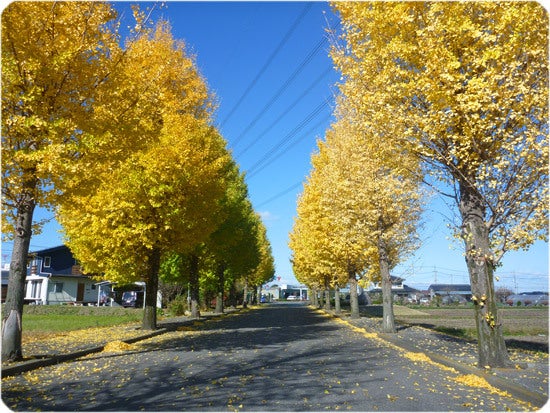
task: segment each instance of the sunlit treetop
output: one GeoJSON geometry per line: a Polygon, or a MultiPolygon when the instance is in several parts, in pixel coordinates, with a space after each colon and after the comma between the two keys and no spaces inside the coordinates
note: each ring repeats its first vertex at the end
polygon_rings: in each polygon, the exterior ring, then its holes
{"type": "Polygon", "coordinates": [[[548,17],[543,7],[535,2],[338,2],[333,5],[342,18],[343,30],[340,44],[333,48],[332,55],[344,79],[341,90],[358,112],[365,114],[368,121],[379,123],[385,119],[396,119],[395,127],[403,132],[387,136],[422,159],[436,186],[455,189],[450,195],[459,199],[459,189],[478,194],[483,204],[483,218],[490,233],[495,254],[493,261],[498,262],[506,250],[526,248],[538,239],[547,240],[548,202],[548,17]]]}

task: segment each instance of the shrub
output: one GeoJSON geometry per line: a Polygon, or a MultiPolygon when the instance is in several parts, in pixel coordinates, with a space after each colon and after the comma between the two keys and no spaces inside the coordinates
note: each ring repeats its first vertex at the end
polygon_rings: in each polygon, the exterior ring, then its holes
{"type": "Polygon", "coordinates": [[[187,310],[187,302],[186,298],[182,295],[177,295],[176,298],[169,302],[167,308],[169,313],[173,316],[179,316],[184,315],[186,310],[187,310]]]}

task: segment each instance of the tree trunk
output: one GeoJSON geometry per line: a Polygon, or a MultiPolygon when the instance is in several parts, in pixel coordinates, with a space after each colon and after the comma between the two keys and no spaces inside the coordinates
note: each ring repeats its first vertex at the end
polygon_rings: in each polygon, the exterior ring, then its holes
{"type": "Polygon", "coordinates": [[[309,292],[309,296],[308,298],[311,306],[317,307],[318,302],[317,297],[317,290],[314,288],[310,288],[309,292]]]}
{"type": "Polygon", "coordinates": [[[319,301],[318,306],[319,308],[323,308],[324,304],[324,290],[319,289],[318,291],[319,293],[319,301]]]}
{"type": "Polygon", "coordinates": [[[340,314],[341,312],[340,294],[340,290],[338,284],[336,284],[335,287],[335,314],[340,314]]]}
{"type": "Polygon", "coordinates": [[[508,367],[512,365],[505,344],[501,323],[497,314],[497,308],[494,291],[494,283],[493,279],[494,271],[493,254],[491,249],[488,230],[485,224],[485,208],[480,194],[468,184],[460,182],[460,197],[459,208],[462,219],[462,234],[465,244],[465,257],[471,282],[472,298],[474,305],[475,319],[478,337],[478,367],[508,367]]]}
{"type": "Polygon", "coordinates": [[[157,326],[156,324],[157,320],[157,313],[156,309],[157,300],[160,262],[160,251],[156,248],[154,248],[149,255],[148,272],[146,276],[145,305],[142,324],[142,330],[155,330],[157,326]]]}
{"type": "Polygon", "coordinates": [[[27,194],[27,200],[17,209],[15,234],[11,259],[9,277],[6,300],[2,310],[3,315],[2,328],[2,362],[20,360],[23,358],[22,353],[22,320],[28,255],[32,233],[32,222],[35,205],[35,201],[31,194],[27,194]]]}
{"type": "Polygon", "coordinates": [[[356,275],[355,270],[349,270],[348,275],[348,279],[350,287],[350,296],[351,318],[360,318],[358,301],[357,284],[356,275]]]}
{"type": "Polygon", "coordinates": [[[238,293],[236,288],[235,281],[233,281],[229,290],[229,304],[234,307],[237,307],[238,301],[238,293]]]}
{"type": "Polygon", "coordinates": [[[329,311],[331,310],[330,293],[330,287],[328,281],[328,279],[325,279],[325,286],[324,290],[325,298],[325,310],[329,311]]]}
{"type": "Polygon", "coordinates": [[[245,279],[245,282],[243,294],[243,308],[246,308],[248,304],[248,279],[245,279]]]}
{"type": "Polygon", "coordinates": [[[382,330],[386,333],[396,333],[395,321],[393,309],[392,282],[389,267],[389,260],[386,242],[382,237],[379,237],[378,244],[379,262],[382,285],[383,311],[383,319],[382,330]]]}
{"type": "Polygon", "coordinates": [[[223,299],[225,287],[225,280],[224,276],[225,272],[225,264],[222,262],[218,264],[217,270],[218,288],[217,294],[216,301],[215,313],[223,313],[224,307],[223,299]]]}
{"type": "Polygon", "coordinates": [[[200,303],[199,292],[199,257],[195,254],[191,254],[190,257],[189,278],[190,284],[191,306],[191,318],[200,318],[200,312],[199,307],[200,303]]]}
{"type": "Polygon", "coordinates": [[[257,304],[257,292],[258,290],[256,286],[254,286],[251,288],[252,296],[250,302],[252,304],[257,304]]]}

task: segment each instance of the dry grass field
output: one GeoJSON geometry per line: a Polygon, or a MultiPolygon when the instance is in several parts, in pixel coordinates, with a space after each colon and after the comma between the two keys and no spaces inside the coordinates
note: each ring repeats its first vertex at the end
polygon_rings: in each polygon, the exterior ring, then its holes
{"type": "MultiPolygon", "coordinates": [[[[475,336],[475,332],[474,313],[472,308],[458,307],[448,308],[444,307],[436,308],[427,307],[415,308],[411,308],[395,306],[395,317],[398,322],[408,324],[423,325],[444,332],[449,332],[467,337],[471,337],[475,336]]],[[[549,314],[548,307],[503,307],[499,309],[499,315],[502,319],[503,329],[505,336],[535,336],[548,340],[549,320],[549,314]]]]}

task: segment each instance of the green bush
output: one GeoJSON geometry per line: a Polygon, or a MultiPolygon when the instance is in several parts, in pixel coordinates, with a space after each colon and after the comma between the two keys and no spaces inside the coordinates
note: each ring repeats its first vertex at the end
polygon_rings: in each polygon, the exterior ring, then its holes
{"type": "Polygon", "coordinates": [[[173,300],[168,303],[167,308],[168,312],[173,316],[179,316],[184,315],[188,305],[187,304],[187,300],[185,296],[179,295],[173,300]]]}

